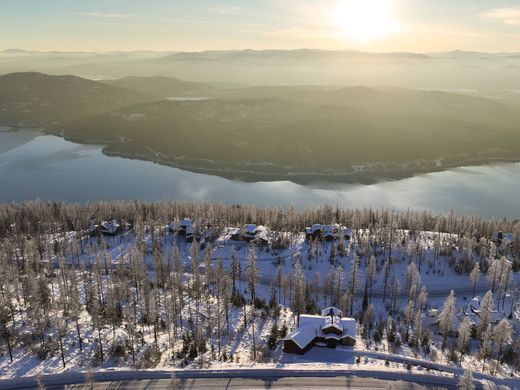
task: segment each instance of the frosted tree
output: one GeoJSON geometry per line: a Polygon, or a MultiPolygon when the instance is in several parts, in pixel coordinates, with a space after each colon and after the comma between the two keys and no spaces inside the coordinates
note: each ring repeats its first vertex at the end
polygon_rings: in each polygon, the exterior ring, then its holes
{"type": "Polygon", "coordinates": [[[457,385],[457,389],[462,390],[474,390],[475,388],[472,372],[470,369],[464,371],[464,373],[460,378],[457,385]]]}
{"type": "Polygon", "coordinates": [[[260,272],[256,264],[256,252],[254,246],[251,245],[249,249],[248,261],[247,270],[246,268],[247,276],[248,289],[251,295],[252,317],[251,321],[252,329],[253,353],[253,359],[256,360],[256,351],[255,328],[255,320],[254,316],[255,310],[256,288],[260,278],[260,272]]]}
{"type": "Polygon", "coordinates": [[[453,330],[452,328],[456,310],[455,304],[456,300],[454,290],[451,290],[450,295],[446,299],[443,306],[442,310],[438,316],[439,320],[438,326],[439,328],[439,332],[443,337],[442,346],[442,350],[445,350],[447,338],[453,330]]]}
{"type": "Polygon", "coordinates": [[[493,259],[487,271],[486,278],[489,283],[490,283],[491,291],[494,292],[495,290],[496,285],[498,278],[499,280],[500,266],[500,260],[498,259],[493,259]]]}
{"type": "Polygon", "coordinates": [[[300,315],[305,309],[305,297],[306,289],[305,276],[301,265],[299,260],[297,260],[294,269],[294,296],[292,300],[292,310],[296,313],[297,317],[297,322],[299,326],[300,315]]]}
{"type": "Polygon", "coordinates": [[[381,272],[381,278],[383,286],[383,303],[385,303],[386,298],[386,294],[388,282],[389,274],[389,267],[390,269],[389,261],[390,260],[386,259],[383,265],[381,272]]]}
{"type": "Polygon", "coordinates": [[[353,308],[355,296],[358,287],[359,281],[359,258],[355,255],[352,261],[350,271],[349,273],[348,284],[349,282],[347,299],[349,306],[349,315],[352,316],[353,314],[353,308]]]}
{"type": "Polygon", "coordinates": [[[376,256],[371,256],[368,262],[368,264],[366,268],[367,280],[369,291],[369,298],[368,300],[370,304],[372,301],[372,297],[373,285],[375,280],[375,276],[377,271],[377,261],[375,257],[376,256]]]}
{"type": "Polygon", "coordinates": [[[392,284],[391,297],[391,309],[390,311],[391,315],[395,315],[397,312],[397,303],[400,284],[394,273],[392,284]]]}
{"type": "Polygon", "coordinates": [[[497,354],[497,362],[495,370],[495,375],[498,370],[500,362],[503,354],[503,350],[505,346],[511,343],[512,339],[512,327],[510,323],[507,319],[502,319],[495,327],[493,330],[493,338],[495,343],[495,347],[497,354]]]}
{"type": "Polygon", "coordinates": [[[492,351],[493,335],[493,333],[491,325],[489,324],[486,329],[482,334],[481,338],[482,338],[480,347],[479,352],[480,357],[483,361],[483,364],[482,369],[484,372],[487,357],[489,357],[492,351]]]}
{"type": "Polygon", "coordinates": [[[460,353],[460,361],[462,361],[463,355],[467,352],[471,338],[471,326],[472,328],[471,320],[466,316],[465,316],[459,327],[458,332],[457,347],[460,353]]]}
{"type": "Polygon", "coordinates": [[[419,287],[421,280],[419,272],[416,266],[415,262],[412,261],[407,267],[406,278],[405,291],[408,291],[409,300],[414,300],[415,302],[415,297],[419,287]]]}
{"type": "Polygon", "coordinates": [[[501,273],[499,282],[499,287],[498,306],[500,306],[500,293],[502,293],[502,310],[504,307],[505,300],[507,293],[508,289],[511,278],[512,266],[512,262],[508,260],[504,257],[502,261],[501,273]]]}
{"type": "Polygon", "coordinates": [[[0,340],[4,341],[8,348],[9,355],[11,363],[13,361],[12,348],[12,335],[13,331],[11,329],[11,317],[12,319],[11,313],[8,309],[8,306],[4,299],[0,303],[0,340]]]}
{"type": "Polygon", "coordinates": [[[231,264],[230,275],[232,280],[233,292],[236,292],[236,281],[240,279],[241,269],[240,262],[237,255],[234,245],[233,245],[231,249],[231,264]]]}
{"type": "Polygon", "coordinates": [[[485,295],[482,300],[480,304],[480,310],[479,317],[480,321],[477,330],[477,334],[480,339],[483,333],[487,328],[491,321],[491,313],[494,307],[493,296],[490,289],[485,295]]]}
{"type": "Polygon", "coordinates": [[[479,263],[475,263],[475,265],[471,272],[469,276],[472,284],[473,289],[472,296],[473,298],[475,295],[475,293],[476,285],[479,279],[480,275],[480,268],[479,263]]]}
{"type": "Polygon", "coordinates": [[[417,307],[419,311],[423,311],[425,309],[428,298],[428,293],[426,287],[423,286],[417,300],[417,307]]]}

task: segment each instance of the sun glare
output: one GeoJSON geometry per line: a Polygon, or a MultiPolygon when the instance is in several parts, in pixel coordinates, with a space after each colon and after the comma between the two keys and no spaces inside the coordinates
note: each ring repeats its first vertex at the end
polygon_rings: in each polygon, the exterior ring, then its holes
{"type": "Polygon", "coordinates": [[[378,39],[386,36],[397,30],[398,26],[397,22],[394,17],[394,5],[392,0],[340,0],[333,9],[330,16],[332,22],[347,39],[359,41],[369,41],[378,39]]]}

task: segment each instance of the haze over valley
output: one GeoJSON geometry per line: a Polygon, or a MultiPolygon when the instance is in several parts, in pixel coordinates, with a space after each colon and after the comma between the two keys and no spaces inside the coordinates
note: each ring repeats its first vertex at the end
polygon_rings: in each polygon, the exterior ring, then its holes
{"type": "Polygon", "coordinates": [[[520,388],[520,9],[519,0],[175,0],[67,0],[0,1],[0,389],[267,389],[286,388],[511,390],[520,388]]]}
{"type": "MultiPolygon", "coordinates": [[[[105,154],[149,160],[172,166],[246,180],[271,180],[288,178],[293,181],[306,182],[322,179],[351,182],[372,182],[378,178],[397,178],[460,166],[518,160],[520,104],[513,90],[481,90],[476,86],[471,90],[438,90],[411,88],[398,85],[351,86],[323,84],[281,85],[242,85],[220,75],[220,82],[187,81],[165,76],[129,76],[120,78],[92,80],[77,76],[56,76],[33,72],[18,72],[0,76],[0,123],[13,126],[41,127],[47,132],[76,142],[105,144],[105,154]]],[[[299,51],[279,51],[269,54],[258,52],[216,52],[183,54],[184,61],[206,62],[245,67],[240,73],[245,75],[249,62],[262,58],[269,66],[287,69],[278,62],[293,60],[299,51]]],[[[358,54],[367,61],[384,64],[396,58],[400,61],[424,60],[422,55],[400,54],[370,55],[358,54]]],[[[331,52],[303,51],[300,55],[300,64],[327,60],[331,52]]],[[[144,61],[168,61],[179,54],[149,58],[149,53],[144,61]]],[[[490,58],[515,59],[514,55],[489,55],[490,58]]],[[[15,52],[23,58],[42,55],[15,52]]],[[[63,53],[62,57],[78,59],[76,54],[63,53]]],[[[355,55],[350,61],[360,61],[355,55]]],[[[487,61],[477,56],[477,61],[487,61]]]]}

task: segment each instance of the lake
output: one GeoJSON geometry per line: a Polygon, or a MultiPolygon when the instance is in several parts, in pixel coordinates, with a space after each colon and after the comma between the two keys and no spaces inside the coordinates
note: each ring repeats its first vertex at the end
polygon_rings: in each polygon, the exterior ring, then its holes
{"type": "Polygon", "coordinates": [[[259,206],[271,206],[284,207],[292,205],[299,207],[311,206],[325,203],[356,208],[367,207],[430,210],[435,213],[452,210],[462,214],[476,214],[488,217],[520,218],[520,164],[498,164],[454,169],[446,171],[419,175],[402,180],[384,181],[369,185],[355,184],[320,183],[301,185],[286,181],[246,183],[209,175],[190,172],[149,162],[105,156],[101,151],[102,147],[94,145],[80,145],[30,129],[21,129],[13,131],[6,127],[0,127],[0,202],[20,201],[37,199],[82,202],[101,200],[184,200],[255,204],[259,206]]]}

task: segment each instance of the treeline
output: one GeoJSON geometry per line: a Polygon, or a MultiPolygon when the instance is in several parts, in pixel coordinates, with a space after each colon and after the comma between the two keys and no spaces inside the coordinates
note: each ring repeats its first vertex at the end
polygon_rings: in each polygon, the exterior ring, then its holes
{"type": "Polygon", "coordinates": [[[96,221],[115,219],[128,222],[130,225],[145,224],[150,227],[166,224],[174,220],[187,217],[198,221],[200,226],[210,226],[220,227],[241,225],[247,223],[264,224],[274,230],[292,232],[301,232],[305,227],[315,223],[329,224],[340,223],[352,229],[367,229],[383,226],[414,231],[432,231],[440,233],[449,233],[478,238],[483,237],[491,238],[495,232],[520,232],[520,221],[505,219],[487,219],[477,216],[461,216],[452,212],[445,214],[434,215],[427,211],[396,211],[388,208],[378,209],[371,208],[357,209],[349,209],[324,205],[306,209],[288,208],[262,208],[251,205],[226,205],[221,203],[189,202],[180,201],[147,203],[143,202],[98,202],[87,204],[73,204],[57,202],[46,203],[39,201],[23,203],[0,204],[0,237],[27,235],[55,234],[70,231],[85,231],[96,221]]]}

